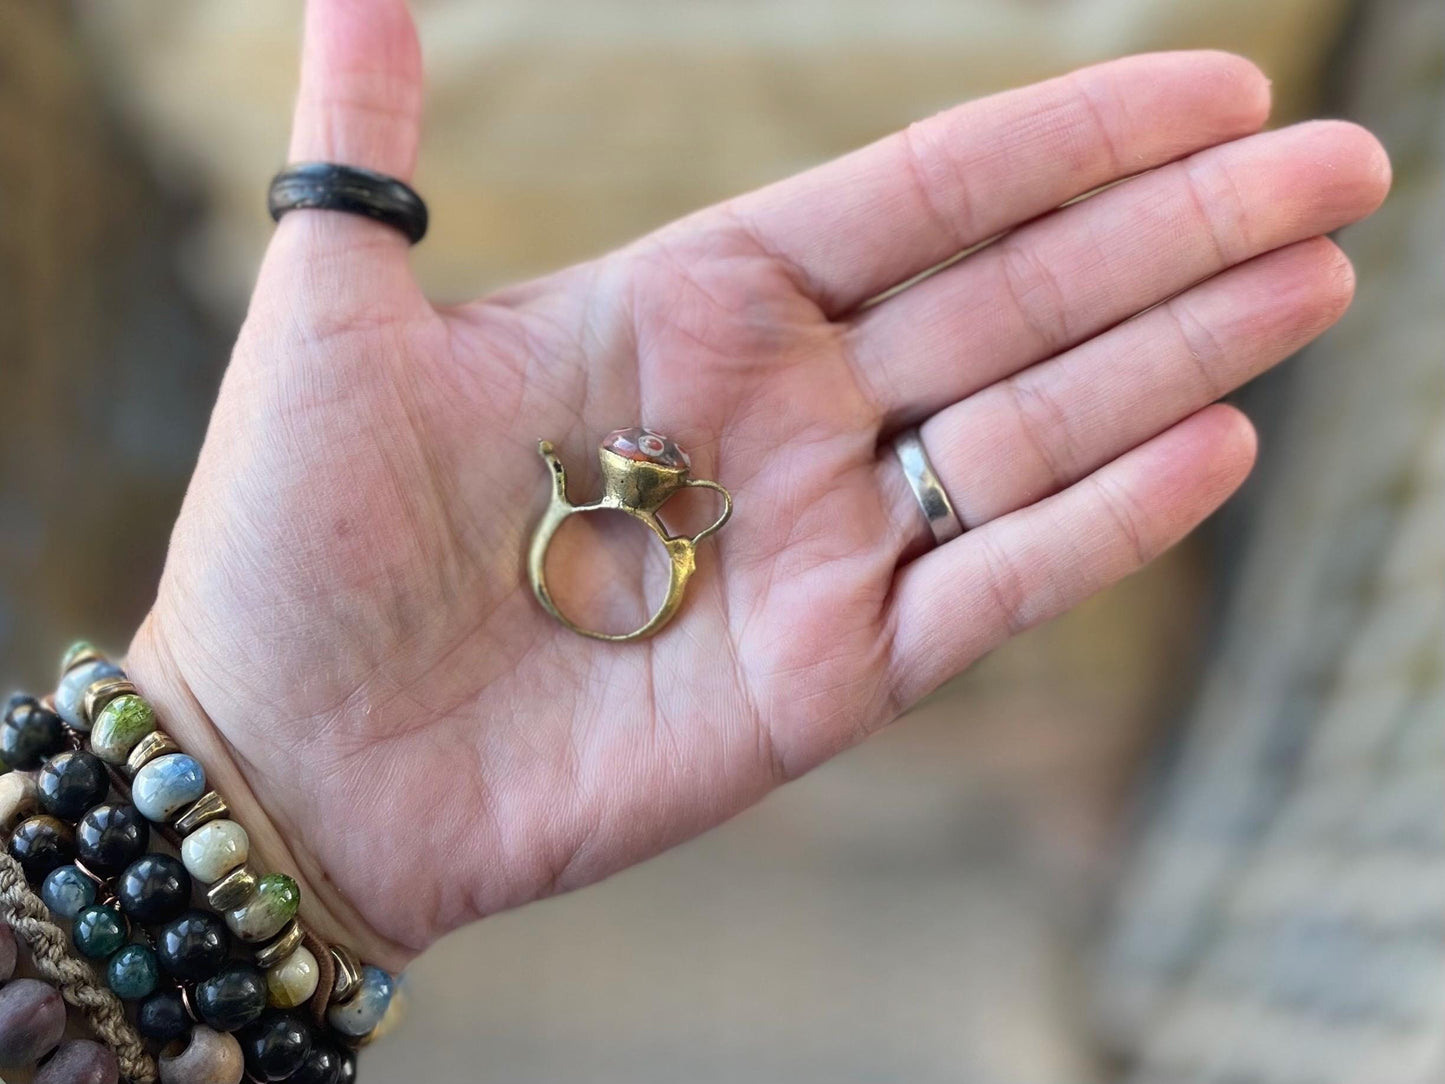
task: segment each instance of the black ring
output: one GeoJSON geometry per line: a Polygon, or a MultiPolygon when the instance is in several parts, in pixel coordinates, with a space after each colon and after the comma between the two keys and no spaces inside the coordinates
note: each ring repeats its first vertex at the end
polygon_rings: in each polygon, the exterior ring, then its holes
{"type": "Polygon", "coordinates": [[[272,179],[268,194],[268,208],[273,220],[278,221],[289,211],[297,209],[323,209],[362,215],[399,230],[414,244],[424,238],[428,225],[428,212],[425,203],[413,189],[402,181],[368,169],[324,162],[289,165],[272,179]]]}

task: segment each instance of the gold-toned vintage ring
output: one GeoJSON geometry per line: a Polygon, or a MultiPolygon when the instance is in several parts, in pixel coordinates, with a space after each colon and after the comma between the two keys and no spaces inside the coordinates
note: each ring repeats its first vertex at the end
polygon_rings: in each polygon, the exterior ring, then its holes
{"type": "Polygon", "coordinates": [[[650,637],[666,625],[680,608],[686,585],[695,569],[695,546],[724,526],[733,511],[730,493],[716,482],[690,477],[690,457],[673,441],[646,428],[633,427],[614,431],[603,440],[598,451],[603,483],[603,497],[589,504],[573,505],[566,490],[566,471],[549,440],[539,441],[539,452],[552,472],[552,490],[549,503],[532,536],[528,562],[529,578],[538,601],[557,621],[581,635],[608,641],[628,641],[650,637]],[[656,611],[642,627],[619,635],[581,628],[558,609],[547,587],[545,571],[546,552],[557,530],[570,515],[605,509],[622,511],[641,521],[660,538],[672,563],[667,594],[656,611]],[[706,488],[721,494],[724,509],[715,521],[692,537],[672,537],[656,514],[663,504],[683,488],[706,488]]]}

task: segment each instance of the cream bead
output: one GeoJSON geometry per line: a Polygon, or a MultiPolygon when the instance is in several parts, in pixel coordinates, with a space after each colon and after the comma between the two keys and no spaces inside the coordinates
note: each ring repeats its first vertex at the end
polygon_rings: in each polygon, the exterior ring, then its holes
{"type": "Polygon", "coordinates": [[[247,861],[249,853],[249,840],[245,829],[233,820],[224,819],[207,822],[186,836],[182,842],[180,850],[182,860],[188,872],[197,880],[206,884],[214,883],[247,861]]]}
{"type": "Polygon", "coordinates": [[[306,1003],[315,993],[320,977],[320,968],[314,955],[302,945],[284,960],[267,970],[266,977],[269,1005],[279,1009],[291,1009],[306,1003]]]}
{"type": "Polygon", "coordinates": [[[239,1044],[234,1036],[196,1024],[184,1046],[177,1043],[163,1051],[158,1061],[161,1084],[240,1084],[244,1071],[244,1058],[239,1044]]]}
{"type": "Polygon", "coordinates": [[[38,808],[38,795],[35,777],[31,773],[12,771],[0,776],[0,831],[8,832],[20,820],[32,813],[38,808]]]}

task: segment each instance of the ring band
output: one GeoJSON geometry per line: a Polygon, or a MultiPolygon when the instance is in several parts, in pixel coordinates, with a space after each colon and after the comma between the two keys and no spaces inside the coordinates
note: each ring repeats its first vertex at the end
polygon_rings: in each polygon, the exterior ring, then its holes
{"type": "Polygon", "coordinates": [[[277,223],[289,211],[297,209],[323,209],[361,215],[397,229],[414,245],[424,237],[428,226],[428,211],[425,203],[413,189],[402,181],[371,170],[325,162],[291,164],[272,178],[268,193],[268,210],[277,223]]]}
{"type": "Polygon", "coordinates": [[[899,434],[893,439],[892,444],[910,488],[916,497],[936,544],[941,545],[958,537],[964,532],[964,527],[928,457],[917,428],[911,428],[899,434]]]}

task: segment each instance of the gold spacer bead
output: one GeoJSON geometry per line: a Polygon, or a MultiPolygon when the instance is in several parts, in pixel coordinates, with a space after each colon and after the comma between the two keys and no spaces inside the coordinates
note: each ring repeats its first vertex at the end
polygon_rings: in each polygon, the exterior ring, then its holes
{"type": "Polygon", "coordinates": [[[359,989],[362,979],[360,960],[351,950],[343,946],[331,945],[329,950],[335,965],[335,977],[332,991],[327,1001],[334,1004],[347,1001],[359,989]]]}
{"type": "Polygon", "coordinates": [[[175,819],[174,826],[181,835],[186,835],[202,825],[214,820],[227,817],[230,811],[224,799],[213,790],[206,793],[175,819]]]}
{"type": "Polygon", "coordinates": [[[294,918],[277,937],[267,944],[257,949],[254,956],[255,965],[263,969],[269,969],[289,957],[303,941],[304,931],[294,918]]]}
{"type": "Polygon", "coordinates": [[[163,731],[155,730],[144,736],[128,756],[124,771],[127,776],[133,778],[145,764],[161,756],[181,752],[180,746],[163,731]]]}
{"type": "Polygon", "coordinates": [[[247,864],[243,864],[210,887],[206,893],[208,904],[217,911],[228,911],[240,907],[250,899],[256,888],[258,880],[247,864]]]}
{"type": "Polygon", "coordinates": [[[93,725],[102,710],[112,701],[122,695],[138,695],[138,690],[130,680],[124,677],[113,676],[99,679],[88,686],[83,695],[82,710],[84,718],[93,725]]]}

